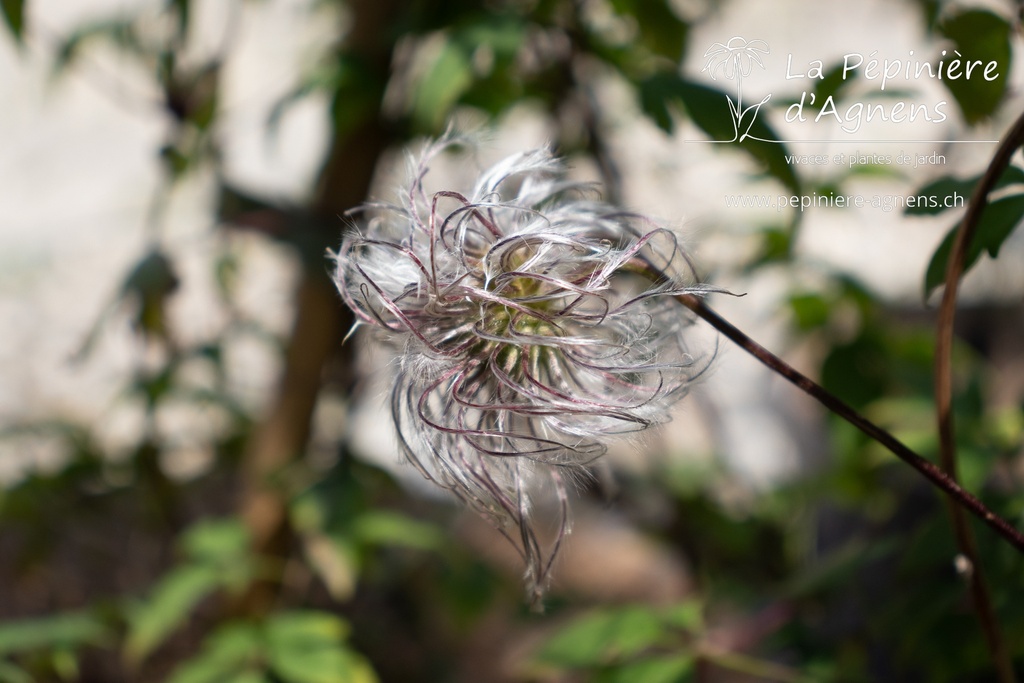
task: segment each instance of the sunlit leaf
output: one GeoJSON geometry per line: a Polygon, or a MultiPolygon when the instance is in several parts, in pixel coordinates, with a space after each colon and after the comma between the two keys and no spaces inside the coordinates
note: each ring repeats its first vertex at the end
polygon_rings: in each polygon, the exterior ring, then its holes
{"type": "MultiPolygon", "coordinates": [[[[223,661],[201,654],[178,667],[168,679],[167,683],[221,683],[233,674],[237,673],[241,662],[235,662],[223,661]]],[[[260,678],[256,680],[264,680],[260,678]]]]}
{"type": "Polygon", "coordinates": [[[0,623],[0,654],[17,653],[46,648],[74,648],[79,646],[100,644],[110,637],[109,629],[94,615],[86,613],[65,613],[51,616],[0,623]]]}
{"type": "Polygon", "coordinates": [[[618,667],[610,674],[601,678],[602,683],[684,683],[693,680],[694,665],[695,661],[693,656],[686,654],[678,654],[670,656],[646,659],[618,667]]]}
{"type": "Polygon", "coordinates": [[[308,651],[287,649],[270,649],[271,665],[276,675],[287,683],[376,683],[377,678],[372,669],[361,657],[341,647],[313,649],[308,651]]]}
{"type": "Polygon", "coordinates": [[[333,646],[342,641],[349,634],[349,627],[344,620],[330,613],[318,611],[292,611],[274,615],[266,625],[266,638],[271,647],[281,649],[302,650],[333,646]]]}
{"type": "Polygon", "coordinates": [[[704,629],[703,606],[698,600],[689,600],[664,610],[660,615],[666,625],[692,632],[699,632],[704,629]]]}
{"type": "Polygon", "coordinates": [[[237,683],[253,683],[266,680],[262,674],[251,670],[245,670],[247,666],[254,665],[263,654],[263,640],[255,625],[242,623],[229,625],[221,628],[208,638],[200,654],[177,668],[167,683],[222,683],[226,681],[237,683]]]}
{"type": "Polygon", "coordinates": [[[23,669],[11,663],[0,661],[0,683],[34,683],[33,678],[23,669]]]}
{"type": "Polygon", "coordinates": [[[133,661],[140,661],[164,641],[166,637],[182,625],[199,602],[214,591],[221,584],[217,571],[205,566],[186,565],[172,570],[160,580],[150,597],[134,609],[130,619],[129,630],[125,646],[126,657],[133,661]]]}
{"type": "Polygon", "coordinates": [[[437,527],[427,523],[418,521],[404,515],[384,510],[369,510],[354,520],[352,531],[356,538],[368,543],[386,545],[397,545],[426,550],[438,550],[444,546],[445,537],[437,527]]]}
{"type": "Polygon", "coordinates": [[[218,563],[233,561],[247,553],[249,546],[249,534],[243,523],[236,519],[213,520],[207,519],[192,526],[181,538],[181,548],[188,557],[199,562],[218,563]]]}
{"type": "Polygon", "coordinates": [[[665,633],[662,622],[653,610],[641,607],[616,610],[597,611],[578,619],[552,637],[540,651],[539,659],[544,662],[567,667],[590,666],[612,662],[619,658],[633,655],[660,642],[665,633]]]}

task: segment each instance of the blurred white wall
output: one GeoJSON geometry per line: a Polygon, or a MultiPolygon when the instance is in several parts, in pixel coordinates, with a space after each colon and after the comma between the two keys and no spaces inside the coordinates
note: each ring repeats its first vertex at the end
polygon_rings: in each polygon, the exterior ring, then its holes
{"type": "MultiPolygon", "coordinates": [[[[164,222],[155,231],[146,227],[154,192],[161,182],[157,154],[169,127],[150,73],[107,46],[87,50],[73,68],[56,78],[51,70],[58,40],[86,22],[142,8],[156,14],[156,0],[29,0],[28,40],[21,50],[0,30],[0,332],[0,425],[59,415],[81,423],[98,423],[112,444],[131,442],[140,426],[138,411],[119,397],[127,375],[147,359],[127,327],[126,312],[110,308],[121,279],[155,239],[176,259],[185,285],[173,300],[174,327],[188,340],[214,337],[224,321],[207,304],[213,290],[210,257],[222,236],[211,226],[210,178],[201,172],[175,190],[164,222]],[[82,364],[69,361],[103,315],[108,315],[93,354],[82,364]]],[[[749,256],[756,227],[779,219],[763,211],[724,207],[725,192],[780,193],[777,183],[759,178],[747,158],[695,142],[703,134],[687,123],[671,139],[645,121],[612,83],[600,96],[613,100],[613,143],[621,161],[627,204],[681,229],[714,282],[748,297],[715,297],[714,304],[736,324],[799,365],[807,350],[785,337],[782,298],[797,280],[812,289],[818,284],[810,267],[798,273],[764,271],[755,280],[737,275],[731,267],[749,256]]],[[[290,110],[273,140],[264,133],[270,106],[295,85],[336,31],[338,18],[310,9],[313,0],[277,0],[249,3],[210,1],[196,3],[204,31],[191,56],[195,60],[227,48],[220,128],[228,173],[238,184],[297,200],[308,193],[326,137],[325,102],[312,97],[290,110]]],[[[785,55],[831,62],[850,50],[899,54],[930,49],[912,3],[870,0],[854,3],[823,3],[812,0],[732,0],[693,31],[687,72],[698,79],[703,49],[736,36],[767,41],[772,50],[764,70],[755,70],[745,89],[751,97],[771,92],[780,98],[798,90],[784,78],[785,55]]],[[[818,413],[723,339],[720,360],[700,393],[715,414],[685,404],[676,423],[647,444],[709,452],[712,434],[731,465],[755,486],[766,485],[799,467],[802,445],[793,434],[812,431],[818,413]]],[[[919,300],[923,269],[950,220],[924,220],[868,209],[812,209],[806,214],[798,249],[804,260],[848,271],[885,296],[908,304],[919,300]]],[[[242,263],[243,306],[282,334],[288,329],[291,284],[296,266],[285,251],[253,236],[229,238],[242,263]]],[[[240,397],[257,407],[274,384],[274,355],[259,346],[240,344],[232,351],[232,375],[240,397]]],[[[1024,288],[1024,271],[1015,267],[1024,245],[1018,235],[997,265],[985,264],[971,276],[966,296],[1019,297],[1024,288]]],[[[979,173],[994,145],[943,146],[947,164],[886,181],[885,192],[909,191],[938,175],[979,173]]],[[[0,479],[16,476],[23,467],[58,457],[46,440],[0,440],[0,479]]],[[[496,143],[505,148],[543,143],[545,129],[527,110],[513,114],[512,134],[496,143]]],[[[996,138],[1010,121],[1000,119],[968,132],[953,115],[942,136],[996,138]]],[[[213,429],[207,415],[167,418],[174,431],[213,429]]],[[[798,153],[835,153],[841,146],[809,142],[792,148],[798,153]]],[[[394,459],[386,442],[366,441],[386,462],[394,459]]],[[[875,192],[880,185],[868,178],[855,184],[856,191],[875,192]]],[[[1019,110],[1020,87],[1006,112],[1019,110]]],[[[930,153],[936,145],[924,143],[912,150],[930,153]]],[[[380,417],[364,414],[366,431],[380,417]]],[[[1013,82],[1019,85],[1022,64],[1016,63],[1013,82]]]]}

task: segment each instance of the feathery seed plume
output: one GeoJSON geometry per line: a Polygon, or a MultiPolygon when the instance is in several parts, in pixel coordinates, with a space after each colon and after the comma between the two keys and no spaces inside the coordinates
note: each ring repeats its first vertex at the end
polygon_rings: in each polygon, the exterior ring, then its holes
{"type": "Polygon", "coordinates": [[[596,201],[592,187],[567,180],[563,163],[544,148],[514,155],[485,170],[471,191],[443,190],[428,195],[423,186],[431,159],[455,141],[450,138],[431,144],[416,163],[401,204],[364,206],[364,227],[348,235],[336,256],[336,286],[360,322],[382,329],[398,353],[390,405],[403,452],[424,476],[458,496],[493,522],[522,553],[531,597],[539,601],[559,547],[569,528],[567,485],[606,450],[606,440],[665,421],[670,407],[706,367],[714,352],[696,356],[686,347],[689,318],[671,295],[709,291],[697,283],[690,263],[672,233],[647,219],[596,201]],[[535,496],[552,495],[560,507],[559,533],[548,545],[542,541],[532,520],[535,496]],[[657,284],[639,273],[659,273],[657,284]]]}

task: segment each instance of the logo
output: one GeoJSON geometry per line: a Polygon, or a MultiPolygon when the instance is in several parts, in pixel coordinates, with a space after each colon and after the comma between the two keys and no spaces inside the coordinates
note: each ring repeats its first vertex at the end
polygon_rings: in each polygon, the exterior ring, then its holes
{"type": "Polygon", "coordinates": [[[764,40],[748,40],[736,35],[725,44],[716,42],[705,52],[702,72],[707,71],[713,80],[718,80],[719,71],[727,79],[736,81],[736,96],[734,101],[731,96],[726,95],[734,130],[733,140],[719,142],[741,142],[747,139],[762,140],[750,135],[750,130],[761,108],[772,98],[768,94],[757,103],[744,108],[743,103],[743,79],[751,74],[755,63],[764,70],[765,66],[761,57],[770,54],[770,48],[764,40]]]}
{"type": "MultiPolygon", "coordinates": [[[[900,55],[882,55],[876,50],[869,53],[847,52],[829,68],[823,59],[810,60],[804,67],[794,66],[793,53],[787,54],[784,79],[802,84],[802,93],[782,98],[788,107],[774,119],[779,126],[821,124],[820,142],[867,142],[861,137],[853,138],[856,133],[875,129],[884,122],[884,130],[891,130],[894,125],[908,127],[912,124],[942,124],[948,120],[947,101],[922,101],[914,99],[916,83],[933,80],[949,85],[951,81],[994,81],[1001,77],[999,63],[967,58],[957,50],[943,50],[936,61],[916,57],[914,49],[900,55]],[[856,99],[840,99],[837,91],[855,80],[859,82],[856,99]],[[822,90],[827,78],[832,85],[822,90]]],[[[765,59],[771,52],[768,43],[760,39],[749,40],[735,35],[725,43],[716,42],[704,53],[702,70],[717,82],[720,77],[735,82],[735,95],[725,94],[733,131],[732,139],[706,141],[717,143],[739,143],[749,140],[779,144],[793,141],[751,135],[752,128],[762,135],[772,135],[766,126],[753,127],[769,108],[772,93],[751,104],[744,103],[744,83],[757,67],[766,71],[765,59]]],[[[898,140],[884,139],[870,142],[993,142],[988,140],[898,140]]],[[[800,141],[810,141],[803,134],[800,141]]]]}

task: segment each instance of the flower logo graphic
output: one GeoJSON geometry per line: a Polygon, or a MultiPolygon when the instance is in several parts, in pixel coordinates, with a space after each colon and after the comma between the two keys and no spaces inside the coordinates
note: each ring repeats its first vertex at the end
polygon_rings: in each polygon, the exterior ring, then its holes
{"type": "Polygon", "coordinates": [[[720,69],[728,80],[749,76],[755,63],[764,68],[761,56],[769,54],[770,50],[766,42],[762,40],[754,40],[748,41],[738,36],[732,38],[725,44],[715,42],[704,54],[705,63],[701,71],[708,71],[713,80],[717,80],[717,73],[720,69]]]}
{"type": "Polygon", "coordinates": [[[704,65],[700,72],[707,71],[713,80],[718,80],[719,71],[727,79],[736,81],[736,98],[727,97],[734,130],[733,139],[720,142],[741,142],[747,139],[761,140],[749,134],[754,123],[761,107],[770,99],[771,95],[767,95],[757,103],[744,109],[742,101],[742,89],[743,79],[751,74],[755,63],[763,69],[765,65],[761,57],[770,53],[769,45],[764,41],[757,39],[748,41],[739,36],[735,36],[726,43],[715,42],[704,54],[704,65]]]}

